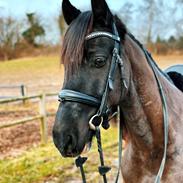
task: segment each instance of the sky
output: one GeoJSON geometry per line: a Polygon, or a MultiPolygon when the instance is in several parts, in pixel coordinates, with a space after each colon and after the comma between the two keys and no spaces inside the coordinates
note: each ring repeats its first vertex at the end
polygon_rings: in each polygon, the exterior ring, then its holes
{"type": "MultiPolygon", "coordinates": [[[[10,16],[16,19],[22,20],[23,19],[25,23],[26,17],[26,13],[36,13],[36,14],[44,27],[45,27],[46,31],[46,41],[50,43],[57,43],[59,40],[59,31],[58,26],[56,20],[61,10],[61,6],[62,0],[0,0],[0,17],[3,16],[10,16]]],[[[147,30],[147,24],[146,24],[142,27],[143,26],[139,23],[143,23],[143,18],[147,18],[145,16],[145,12],[140,13],[140,15],[136,15],[133,11],[133,15],[131,23],[134,26],[130,29],[139,39],[138,34],[139,32],[143,33],[146,28],[147,30]]],[[[118,12],[121,7],[126,3],[131,3],[136,7],[140,5],[142,5],[142,0],[106,0],[110,9],[111,9],[113,13],[118,12]]],[[[160,35],[168,38],[171,34],[175,34],[175,30],[173,26],[174,20],[171,16],[167,14],[165,18],[166,21],[169,26],[168,28],[166,24],[164,29],[163,27],[163,30],[160,24],[161,29],[158,33],[158,28],[154,27],[155,31],[156,37],[159,33],[160,35]]],[[[73,5],[79,9],[85,11],[91,9],[90,5],[91,1],[92,0],[70,0],[73,5]]],[[[158,0],[156,1],[161,1],[166,3],[169,7],[175,5],[176,7],[175,1],[176,0],[168,2],[168,0],[158,0]]],[[[181,7],[180,9],[181,13],[178,13],[178,16],[183,16],[182,13],[183,14],[181,7]]],[[[127,23],[129,29],[130,25],[129,22],[124,22],[127,23]]],[[[169,12],[166,9],[165,12],[169,12]]]]}
{"type": "MultiPolygon", "coordinates": [[[[0,0],[0,15],[12,15],[16,17],[20,17],[25,15],[25,13],[30,12],[35,12],[44,16],[47,16],[56,15],[59,13],[61,5],[61,1],[63,0],[0,0]]],[[[138,3],[142,0],[107,0],[107,2],[110,8],[115,11],[119,10],[120,7],[126,2],[138,3]]],[[[82,10],[86,10],[90,9],[90,0],[71,0],[70,2],[75,6],[80,9],[82,10]]]]}
{"type": "MultiPolygon", "coordinates": [[[[45,27],[46,31],[46,41],[53,44],[58,42],[59,40],[59,31],[58,27],[54,28],[56,26],[56,18],[59,14],[61,10],[61,6],[62,0],[0,0],[0,16],[4,17],[5,16],[10,16],[14,18],[14,19],[23,20],[25,21],[26,17],[25,18],[26,13],[32,13],[32,12],[36,13],[37,16],[38,14],[39,19],[42,20],[41,24],[45,27]]],[[[138,3],[142,0],[106,0],[108,4],[108,5],[113,12],[117,12],[120,8],[125,2],[138,3]]],[[[74,6],[82,11],[85,11],[91,9],[91,0],[70,0],[70,1],[74,6]]]]}

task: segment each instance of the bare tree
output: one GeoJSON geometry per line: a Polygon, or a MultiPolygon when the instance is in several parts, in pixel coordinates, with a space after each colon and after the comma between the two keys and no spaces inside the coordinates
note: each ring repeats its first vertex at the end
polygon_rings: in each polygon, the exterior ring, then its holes
{"type": "Polygon", "coordinates": [[[16,44],[19,42],[20,38],[20,26],[19,22],[15,21],[12,17],[9,17],[5,18],[0,18],[0,57],[4,57],[5,60],[11,58],[13,53],[13,49],[14,49],[16,44]]]}
{"type": "MultiPolygon", "coordinates": [[[[156,30],[156,31],[162,27],[163,23],[163,22],[162,18],[163,20],[164,5],[163,1],[153,0],[143,0],[143,5],[140,5],[138,9],[139,9],[139,16],[143,19],[144,25],[144,31],[143,31],[146,35],[145,34],[146,39],[146,43],[148,44],[152,42],[153,36],[153,28],[157,29],[156,30]]],[[[158,36],[158,33],[157,34],[158,36]]]]}
{"type": "Polygon", "coordinates": [[[134,8],[132,3],[127,2],[120,8],[119,12],[120,16],[124,23],[128,24],[126,25],[130,24],[131,20],[132,22],[133,16],[134,8]]]}
{"type": "Polygon", "coordinates": [[[182,37],[183,35],[183,0],[177,0],[178,6],[176,6],[176,10],[178,13],[178,15],[176,21],[175,20],[175,25],[177,32],[178,37],[182,37]]]}
{"type": "Polygon", "coordinates": [[[66,25],[62,12],[59,16],[57,22],[58,20],[58,25],[60,33],[61,38],[64,34],[66,30],[67,25],[66,25]]]}

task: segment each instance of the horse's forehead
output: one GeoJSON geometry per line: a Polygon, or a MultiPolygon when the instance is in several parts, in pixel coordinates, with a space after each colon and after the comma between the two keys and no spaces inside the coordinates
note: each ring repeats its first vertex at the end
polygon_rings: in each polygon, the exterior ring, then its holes
{"type": "Polygon", "coordinates": [[[86,49],[89,49],[87,50],[93,52],[96,51],[102,51],[107,50],[113,47],[114,45],[114,41],[108,38],[104,37],[97,37],[99,38],[92,39],[87,41],[86,45],[86,49]]]}

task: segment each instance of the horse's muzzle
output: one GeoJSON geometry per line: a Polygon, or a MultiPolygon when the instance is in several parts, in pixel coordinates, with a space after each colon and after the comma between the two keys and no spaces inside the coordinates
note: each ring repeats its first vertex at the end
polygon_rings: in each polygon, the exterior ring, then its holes
{"type": "Polygon", "coordinates": [[[53,140],[55,145],[63,157],[74,157],[78,155],[79,153],[77,149],[77,144],[76,137],[72,134],[68,134],[70,133],[66,134],[60,133],[58,135],[57,131],[53,130],[53,140]],[[61,134],[63,135],[60,135],[61,134]]]}

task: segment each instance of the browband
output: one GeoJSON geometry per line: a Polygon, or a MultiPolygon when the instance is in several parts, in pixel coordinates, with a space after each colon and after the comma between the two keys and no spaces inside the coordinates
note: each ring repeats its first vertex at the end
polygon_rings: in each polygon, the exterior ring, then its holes
{"type": "Polygon", "coordinates": [[[120,37],[115,35],[108,32],[98,31],[94,32],[93,32],[86,36],[85,39],[86,40],[88,40],[93,39],[97,37],[102,37],[102,36],[110,38],[116,41],[120,42],[120,37]]]}
{"type": "Polygon", "coordinates": [[[101,101],[94,97],[83,93],[71,90],[63,89],[65,90],[61,90],[58,96],[60,101],[64,102],[65,101],[73,102],[77,102],[93,106],[98,107],[100,106],[101,101]]]}

